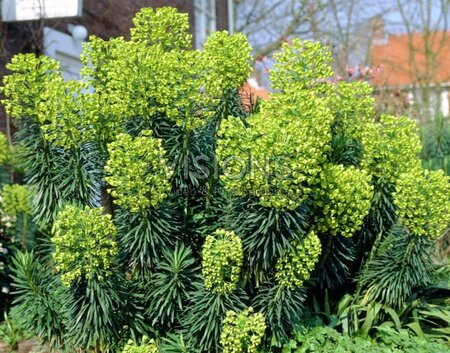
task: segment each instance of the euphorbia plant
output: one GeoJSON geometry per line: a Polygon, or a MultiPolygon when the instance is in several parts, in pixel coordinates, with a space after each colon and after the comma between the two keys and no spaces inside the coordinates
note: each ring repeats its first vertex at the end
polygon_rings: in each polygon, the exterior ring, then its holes
{"type": "MultiPolygon", "coordinates": [[[[124,351],[215,352],[249,352],[280,345],[302,321],[311,292],[353,290],[353,278],[359,275],[358,291],[390,304],[404,301],[413,288],[427,283],[427,275],[412,281],[398,273],[395,281],[383,279],[386,287],[402,284],[402,291],[384,292],[373,290],[377,274],[372,270],[386,251],[393,251],[388,242],[405,241],[409,247],[395,249],[421,258],[421,268],[414,267],[417,261],[410,261],[410,272],[430,273],[430,262],[425,258],[427,246],[450,223],[449,182],[442,174],[421,170],[415,128],[407,118],[385,116],[375,121],[370,87],[363,82],[333,83],[330,52],[319,43],[295,40],[277,55],[272,80],[275,91],[268,100],[249,112],[240,105],[239,89],[250,73],[250,47],[244,35],[216,32],[209,37],[202,51],[191,50],[187,17],[170,8],[143,9],[136,15],[130,41],[120,38],[104,41],[95,37],[84,47],[82,81],[65,83],[61,78],[59,65],[50,58],[19,54],[8,67],[13,73],[5,79],[6,108],[21,129],[17,138],[33,202],[33,216],[45,239],[36,252],[16,256],[14,272],[18,310],[23,313],[29,329],[58,349],[90,351],[120,351],[126,343],[124,351]]],[[[393,262],[402,256],[388,256],[393,262]]]]}

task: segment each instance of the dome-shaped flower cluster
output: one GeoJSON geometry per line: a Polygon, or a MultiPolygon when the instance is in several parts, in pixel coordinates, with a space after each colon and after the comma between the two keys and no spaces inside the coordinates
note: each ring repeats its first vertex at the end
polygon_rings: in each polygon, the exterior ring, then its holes
{"type": "Polygon", "coordinates": [[[243,251],[241,239],[233,232],[227,231],[222,229],[218,229],[211,235],[207,236],[202,249],[202,272],[204,279],[204,284],[207,289],[218,294],[233,292],[237,287],[241,272],[241,268],[243,263],[243,251]]]}
{"type": "Polygon", "coordinates": [[[19,214],[27,214],[31,213],[31,208],[29,200],[29,190],[26,186],[17,184],[11,184],[13,185],[5,184],[1,192],[1,202],[0,206],[5,214],[11,217],[15,217],[19,214]]]}
{"type": "Polygon", "coordinates": [[[224,320],[220,341],[224,353],[255,353],[259,352],[258,348],[262,341],[265,332],[266,326],[263,314],[261,313],[253,313],[253,309],[251,307],[239,313],[232,311],[228,311],[224,320]]]}
{"type": "Polygon", "coordinates": [[[95,276],[99,281],[112,273],[112,268],[115,258],[118,253],[118,249],[115,238],[117,231],[111,219],[111,215],[103,213],[103,208],[93,208],[85,207],[84,210],[72,205],[68,205],[58,213],[53,229],[53,235],[51,240],[55,247],[55,251],[53,255],[57,271],[61,274],[61,278],[64,284],[68,287],[74,281],[80,278],[84,278],[88,279],[95,276]]]}
{"type": "Polygon", "coordinates": [[[333,235],[341,235],[347,237],[352,237],[362,226],[364,217],[369,213],[373,192],[373,188],[370,183],[372,178],[364,171],[351,166],[347,167],[340,165],[326,164],[321,173],[320,183],[316,191],[315,207],[318,209],[314,214],[314,218],[316,229],[320,232],[328,232],[333,235]]]}
{"type": "Polygon", "coordinates": [[[366,125],[373,120],[373,116],[375,109],[373,94],[373,89],[368,82],[360,81],[350,82],[342,81],[335,84],[332,99],[330,99],[330,108],[333,112],[335,118],[334,123],[334,133],[347,135],[359,140],[362,138],[366,125]]]}
{"type": "Polygon", "coordinates": [[[331,87],[327,84],[327,80],[334,76],[332,68],[332,59],[331,52],[319,42],[306,41],[298,38],[294,38],[291,43],[286,43],[282,45],[282,50],[273,56],[276,62],[270,76],[272,84],[272,88],[288,94],[294,94],[300,90],[317,91],[327,91],[331,87]]]}
{"type": "Polygon", "coordinates": [[[170,180],[172,172],[160,139],[154,138],[151,131],[146,130],[141,133],[141,136],[134,138],[127,134],[119,134],[116,140],[108,145],[109,159],[106,164],[105,170],[108,174],[106,180],[110,186],[108,191],[114,199],[114,203],[135,213],[144,211],[150,207],[157,207],[167,196],[171,189],[170,180]]]}
{"type": "Polygon", "coordinates": [[[422,148],[416,124],[414,121],[407,117],[399,117],[388,115],[382,115],[378,124],[374,122],[366,124],[362,138],[363,154],[361,163],[361,167],[378,179],[388,183],[395,184],[401,174],[422,170],[419,154],[422,148]]]}
{"type": "Polygon", "coordinates": [[[205,70],[204,75],[205,92],[213,97],[220,98],[224,92],[234,89],[238,89],[244,83],[251,73],[251,47],[245,35],[237,33],[231,35],[226,31],[217,31],[209,36],[204,46],[204,50],[201,57],[202,66],[205,70]]]}
{"type": "Polygon", "coordinates": [[[450,226],[450,178],[444,174],[442,170],[430,172],[426,169],[424,173],[405,173],[401,175],[396,184],[396,191],[394,194],[394,203],[397,208],[397,212],[404,226],[408,228],[411,232],[420,236],[426,236],[432,239],[436,239],[440,237],[445,229],[450,226]]]}
{"type": "Polygon", "coordinates": [[[230,118],[223,122],[220,129],[217,153],[222,170],[221,178],[226,188],[239,196],[251,196],[259,198],[261,205],[281,209],[295,209],[308,197],[320,171],[320,166],[325,160],[331,139],[331,124],[333,117],[326,104],[326,100],[319,98],[307,91],[300,91],[286,101],[285,97],[274,95],[270,101],[262,105],[260,114],[256,114],[246,119],[245,124],[239,119],[230,118]]]}
{"type": "Polygon", "coordinates": [[[161,7],[156,10],[151,8],[144,8],[139,11],[133,19],[134,28],[131,29],[131,40],[135,42],[141,42],[148,46],[153,46],[160,45],[164,50],[181,49],[187,49],[191,46],[192,40],[192,35],[188,33],[189,23],[188,14],[178,12],[174,7],[161,7]]]}
{"type": "Polygon", "coordinates": [[[308,280],[318,261],[322,250],[320,239],[318,237],[312,230],[301,242],[294,242],[292,245],[294,251],[288,250],[286,251],[285,255],[278,260],[276,266],[276,272],[275,276],[280,285],[284,286],[291,289],[294,289],[302,286],[304,282],[308,280]]]}

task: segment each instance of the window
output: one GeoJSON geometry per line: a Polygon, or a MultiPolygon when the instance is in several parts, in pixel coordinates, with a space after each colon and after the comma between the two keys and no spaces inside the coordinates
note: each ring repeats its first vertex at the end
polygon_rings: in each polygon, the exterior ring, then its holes
{"type": "Polygon", "coordinates": [[[195,47],[199,49],[202,48],[209,34],[210,34],[216,30],[216,13],[215,0],[194,0],[195,12],[195,47]]]}
{"type": "Polygon", "coordinates": [[[1,4],[2,20],[6,22],[34,20],[45,18],[55,18],[66,17],[81,16],[82,4],[82,0],[0,0],[1,4]]]}

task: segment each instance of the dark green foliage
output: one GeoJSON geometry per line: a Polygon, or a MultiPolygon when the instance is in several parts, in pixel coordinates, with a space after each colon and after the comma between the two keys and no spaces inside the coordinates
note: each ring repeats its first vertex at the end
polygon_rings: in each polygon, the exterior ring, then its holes
{"type": "Polygon", "coordinates": [[[351,272],[351,267],[352,263],[355,259],[356,247],[353,240],[345,237],[328,235],[327,237],[323,237],[325,242],[322,246],[322,260],[318,265],[313,275],[313,280],[318,284],[321,289],[336,289],[348,282],[351,272]]]}
{"type": "MultiPolygon", "coordinates": [[[[216,180],[217,183],[213,186],[211,191],[205,201],[205,205],[201,205],[196,208],[191,220],[190,227],[195,234],[195,238],[201,242],[205,236],[211,234],[219,228],[228,228],[228,223],[226,217],[231,213],[232,205],[231,196],[224,190],[219,181],[216,180]]],[[[200,254],[200,245],[193,244],[196,248],[196,252],[200,254]]]]}
{"type": "Polygon", "coordinates": [[[291,290],[272,282],[268,282],[260,288],[252,304],[253,307],[264,314],[268,327],[272,334],[276,344],[285,341],[290,333],[296,326],[300,324],[303,312],[303,308],[306,297],[306,291],[302,288],[291,290]]]}
{"type": "Polygon", "coordinates": [[[118,342],[125,341],[130,333],[135,335],[144,333],[138,329],[142,321],[142,309],[136,304],[143,301],[137,294],[133,294],[133,288],[126,285],[120,277],[116,276],[112,276],[102,281],[91,279],[75,284],[74,297],[75,298],[71,306],[69,307],[70,315],[68,338],[72,346],[79,346],[88,349],[96,349],[98,345],[108,348],[116,346],[118,342]]]}
{"type": "Polygon", "coordinates": [[[332,143],[332,149],[328,158],[330,162],[337,164],[342,164],[346,166],[352,166],[359,167],[362,150],[361,145],[359,141],[354,139],[350,136],[339,134],[333,136],[332,143]]]}
{"type": "Polygon", "coordinates": [[[156,264],[155,271],[148,285],[148,291],[147,300],[149,304],[146,313],[150,317],[152,326],[159,325],[163,327],[172,327],[180,323],[181,315],[187,306],[190,292],[201,283],[200,270],[193,257],[191,249],[178,242],[173,250],[164,246],[163,250],[162,259],[156,264]]]}
{"type": "Polygon", "coordinates": [[[364,223],[360,231],[356,233],[354,238],[357,245],[357,260],[356,267],[362,263],[374,245],[377,238],[383,238],[389,231],[396,221],[395,207],[393,203],[393,198],[392,194],[394,190],[394,186],[383,181],[375,179],[372,183],[374,187],[374,196],[373,196],[371,209],[364,221],[364,223]]]}
{"type": "Polygon", "coordinates": [[[88,143],[80,146],[76,149],[65,150],[43,140],[38,126],[30,122],[28,127],[18,132],[19,147],[17,149],[19,167],[24,170],[26,183],[33,185],[32,202],[35,223],[42,229],[49,230],[57,212],[66,202],[76,202],[94,207],[99,206],[101,201],[102,171],[101,159],[93,144],[88,143]]]}
{"type": "Polygon", "coordinates": [[[176,218],[173,208],[170,204],[165,207],[161,207],[157,209],[151,208],[143,213],[132,213],[122,208],[115,210],[115,221],[118,231],[118,242],[129,267],[141,274],[153,267],[160,257],[163,250],[164,249],[173,245],[177,239],[178,232],[176,218]]]}
{"type": "Polygon", "coordinates": [[[433,353],[437,352],[442,353],[450,352],[450,347],[434,342],[430,342],[424,339],[408,335],[405,331],[399,334],[395,331],[390,329],[385,329],[380,332],[376,340],[370,340],[363,337],[351,337],[346,335],[342,335],[330,327],[316,327],[308,330],[296,331],[293,338],[283,348],[283,353],[359,353],[363,352],[370,353],[433,353]]]}
{"type": "Polygon", "coordinates": [[[365,289],[365,295],[369,301],[377,301],[398,308],[412,293],[413,289],[430,283],[432,273],[431,242],[425,238],[419,238],[415,237],[400,226],[395,226],[380,246],[374,257],[360,275],[358,280],[365,289]]]}
{"type": "Polygon", "coordinates": [[[207,179],[213,163],[213,150],[211,146],[211,142],[214,136],[210,124],[194,130],[187,130],[177,125],[165,117],[157,117],[152,125],[156,137],[162,138],[164,147],[168,154],[170,162],[174,168],[174,172],[172,176],[172,181],[175,192],[186,195],[197,188],[205,185],[207,179]]]}
{"type": "Polygon", "coordinates": [[[450,305],[449,301],[450,295],[450,286],[437,283],[426,287],[421,288],[412,294],[401,310],[402,321],[419,335],[427,334],[425,336],[445,340],[450,344],[450,305]]]}
{"type": "Polygon", "coordinates": [[[201,351],[216,352],[220,352],[219,342],[222,322],[228,310],[240,311],[246,308],[248,301],[247,295],[239,288],[235,293],[227,294],[217,294],[207,291],[202,284],[196,286],[196,290],[191,294],[190,299],[191,304],[183,321],[183,325],[186,332],[186,337],[194,342],[193,345],[201,351]]]}
{"type": "Polygon", "coordinates": [[[286,249],[292,249],[291,245],[291,241],[301,241],[306,234],[307,226],[307,214],[309,209],[306,203],[297,209],[292,211],[282,211],[272,208],[268,208],[261,206],[258,202],[250,200],[248,201],[236,198],[233,211],[230,215],[229,220],[230,228],[233,230],[241,237],[246,255],[246,275],[251,279],[257,283],[261,283],[268,279],[278,258],[283,255],[286,249]]]}
{"type": "Polygon", "coordinates": [[[66,344],[65,340],[70,318],[68,308],[71,304],[73,300],[68,291],[62,284],[60,278],[53,276],[51,272],[42,264],[39,261],[33,253],[17,253],[13,260],[14,265],[12,278],[14,282],[14,287],[17,297],[14,302],[17,315],[24,318],[24,328],[29,331],[37,335],[45,342],[54,348],[58,348],[62,347],[66,344]]]}
{"type": "Polygon", "coordinates": [[[197,353],[200,351],[194,347],[191,343],[185,341],[183,334],[178,335],[169,333],[166,337],[161,338],[159,346],[160,346],[160,350],[164,353],[197,353]]]}
{"type": "Polygon", "coordinates": [[[6,183],[10,182],[11,177],[8,168],[5,166],[0,166],[0,185],[2,185],[6,183]]]}

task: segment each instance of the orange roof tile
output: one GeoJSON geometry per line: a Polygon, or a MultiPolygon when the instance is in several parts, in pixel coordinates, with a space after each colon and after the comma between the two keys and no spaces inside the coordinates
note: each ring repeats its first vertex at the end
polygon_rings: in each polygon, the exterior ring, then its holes
{"type": "Polygon", "coordinates": [[[372,61],[372,65],[381,67],[380,73],[371,82],[376,86],[394,86],[398,87],[410,85],[416,82],[421,82],[439,83],[450,82],[450,31],[445,32],[431,32],[428,41],[426,41],[423,33],[415,33],[410,36],[408,34],[392,35],[388,38],[387,43],[373,46],[371,53],[372,61]],[[427,65],[426,42],[429,43],[429,48],[428,63],[427,65]],[[433,55],[434,57],[433,61],[430,60],[433,55]],[[429,77],[428,81],[425,77],[429,77]]]}

